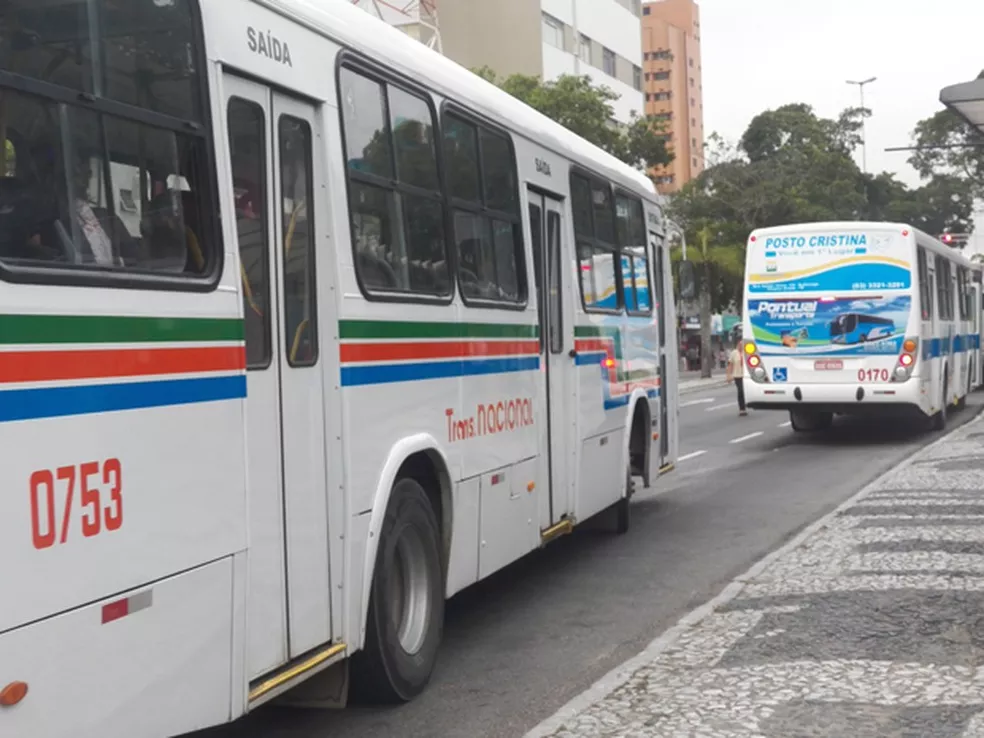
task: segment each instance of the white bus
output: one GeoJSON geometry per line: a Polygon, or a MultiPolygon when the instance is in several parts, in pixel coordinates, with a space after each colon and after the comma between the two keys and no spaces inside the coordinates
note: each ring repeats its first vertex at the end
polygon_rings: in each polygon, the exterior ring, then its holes
{"type": "Polygon", "coordinates": [[[795,431],[817,430],[829,426],[834,414],[915,414],[930,419],[937,429],[945,426],[949,406],[962,404],[974,385],[980,361],[980,325],[972,301],[972,264],[954,249],[903,223],[827,222],[754,230],[747,243],[743,344],[747,370],[746,394],[750,408],[788,410],[795,431]]]}
{"type": "Polygon", "coordinates": [[[675,320],[660,202],[650,179],[351,4],[318,0],[12,0],[1,7],[0,135],[5,141],[0,181],[0,488],[7,503],[0,521],[0,558],[6,565],[0,608],[0,735],[36,738],[133,738],[174,735],[228,721],[275,697],[316,705],[343,705],[350,690],[375,701],[406,702],[426,688],[440,644],[445,599],[605,510],[626,530],[633,482],[654,486],[678,454],[675,320]]]}

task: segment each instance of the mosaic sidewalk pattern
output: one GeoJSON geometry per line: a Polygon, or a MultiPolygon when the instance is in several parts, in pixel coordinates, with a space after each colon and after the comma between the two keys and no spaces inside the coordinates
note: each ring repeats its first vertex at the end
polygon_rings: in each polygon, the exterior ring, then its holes
{"type": "Polygon", "coordinates": [[[984,421],[977,419],[917,454],[731,585],[724,595],[662,637],[617,675],[611,675],[529,734],[529,738],[753,738],[984,737],[984,421]]]}

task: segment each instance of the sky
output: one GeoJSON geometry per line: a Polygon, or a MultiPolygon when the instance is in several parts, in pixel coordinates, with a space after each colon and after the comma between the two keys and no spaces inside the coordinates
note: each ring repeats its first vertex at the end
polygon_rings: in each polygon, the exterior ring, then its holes
{"type": "Polygon", "coordinates": [[[885,153],[884,148],[910,145],[913,125],[943,108],[938,99],[942,87],[974,79],[984,67],[981,38],[984,33],[984,0],[700,0],[705,132],[716,132],[736,143],[755,114],[787,103],[800,102],[812,105],[818,114],[831,118],[847,107],[860,105],[858,86],[846,85],[846,80],[878,79],[865,87],[865,105],[873,111],[867,123],[867,160],[869,172],[891,171],[911,186],[919,184],[918,175],[906,164],[907,153],[885,153]]]}

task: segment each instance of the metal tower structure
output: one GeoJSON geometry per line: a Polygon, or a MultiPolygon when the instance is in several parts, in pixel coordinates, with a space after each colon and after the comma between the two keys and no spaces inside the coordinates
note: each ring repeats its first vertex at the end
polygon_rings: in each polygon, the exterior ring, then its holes
{"type": "Polygon", "coordinates": [[[440,53],[443,53],[437,9],[437,0],[349,0],[352,4],[368,12],[403,31],[409,36],[440,53]]]}

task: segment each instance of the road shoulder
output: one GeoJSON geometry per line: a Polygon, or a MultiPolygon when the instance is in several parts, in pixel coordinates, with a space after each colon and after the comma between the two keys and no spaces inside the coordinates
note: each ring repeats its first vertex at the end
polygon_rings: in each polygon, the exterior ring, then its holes
{"type": "Polygon", "coordinates": [[[984,655],[984,624],[979,624],[984,598],[984,426],[980,417],[926,446],[763,559],[714,598],[657,638],[644,652],[615,669],[530,732],[526,738],[650,735],[783,736],[806,731],[815,736],[909,734],[968,735],[984,728],[984,655]]]}

